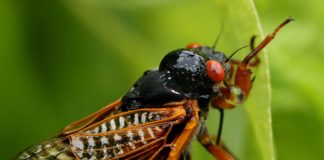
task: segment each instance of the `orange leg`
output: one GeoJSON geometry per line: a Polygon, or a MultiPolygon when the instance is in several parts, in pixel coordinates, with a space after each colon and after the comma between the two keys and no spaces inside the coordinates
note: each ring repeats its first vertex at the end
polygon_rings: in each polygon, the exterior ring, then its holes
{"type": "Polygon", "coordinates": [[[231,68],[231,75],[233,75],[234,69],[234,65],[237,65],[234,81],[234,85],[242,90],[245,96],[249,96],[248,95],[252,86],[252,80],[251,76],[252,72],[251,73],[250,67],[256,67],[260,62],[260,60],[258,56],[257,56],[263,48],[269,44],[275,36],[280,30],[283,27],[293,20],[292,18],[288,18],[283,22],[270,34],[258,45],[254,48],[254,44],[256,36],[251,37],[250,46],[251,50],[252,50],[241,62],[236,60],[230,60],[231,68]],[[250,60],[254,59],[254,61],[250,60]]]}
{"type": "MultiPolygon", "coordinates": [[[[248,66],[253,67],[257,67],[258,66],[260,62],[260,58],[257,56],[255,56],[254,59],[254,61],[249,62],[248,66]]],[[[255,35],[253,36],[252,37],[250,41],[250,48],[252,52],[255,48],[255,44],[254,46],[256,37],[255,35]]]]}
{"type": "MultiPolygon", "coordinates": [[[[260,59],[257,55],[256,57],[255,55],[254,60],[255,61],[249,62],[248,66],[253,67],[257,67],[260,62],[260,59]]],[[[255,48],[255,44],[254,46],[256,37],[255,35],[253,36],[252,37],[250,41],[250,48],[252,52],[255,48]]],[[[240,61],[234,59],[230,59],[230,63],[233,65],[237,65],[240,64],[240,61]]]]}
{"type": "Polygon", "coordinates": [[[248,95],[252,86],[251,75],[252,72],[250,71],[249,66],[250,61],[255,57],[256,57],[259,52],[266,46],[270,43],[275,36],[280,30],[280,29],[293,20],[292,18],[288,18],[283,22],[270,34],[250,53],[243,59],[243,61],[238,64],[237,71],[235,77],[235,86],[239,87],[244,93],[246,97],[248,95]]]}
{"type": "Polygon", "coordinates": [[[197,137],[199,141],[217,160],[235,160],[234,156],[233,156],[221,146],[214,143],[213,138],[209,135],[206,127],[205,124],[202,124],[201,129],[197,137]]]}
{"type": "MultiPolygon", "coordinates": [[[[253,36],[250,43],[250,47],[252,51],[241,61],[231,60],[232,55],[228,59],[231,66],[230,75],[227,79],[228,79],[225,84],[225,87],[220,89],[221,95],[211,100],[212,106],[220,110],[222,115],[223,109],[232,109],[237,105],[243,102],[249,94],[251,89],[254,78],[250,69],[250,67],[255,67],[259,64],[260,60],[257,56],[260,51],[272,40],[280,29],[294,19],[288,18],[283,22],[270,34],[256,47],[254,45],[255,36],[253,36]],[[250,60],[255,59],[254,62],[250,60]]],[[[211,152],[216,158],[226,160],[232,158],[228,158],[228,154],[222,150],[219,146],[213,145],[211,138],[208,135],[206,129],[206,134],[202,133],[199,137],[200,140],[207,150],[211,152]]],[[[220,126],[219,136],[217,141],[219,142],[220,140],[221,127],[220,126]]]]}
{"type": "Polygon", "coordinates": [[[180,135],[171,145],[171,151],[169,154],[168,160],[177,160],[180,158],[181,154],[184,150],[186,146],[192,137],[193,137],[194,133],[198,126],[199,118],[198,111],[199,113],[199,107],[197,103],[197,101],[190,101],[191,104],[188,104],[191,106],[189,106],[192,110],[191,114],[190,119],[186,125],[184,129],[180,135]]]}

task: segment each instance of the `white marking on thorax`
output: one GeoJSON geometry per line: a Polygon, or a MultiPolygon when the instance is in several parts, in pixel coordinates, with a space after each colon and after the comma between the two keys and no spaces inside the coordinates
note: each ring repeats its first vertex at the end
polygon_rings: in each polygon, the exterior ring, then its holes
{"type": "MultiPolygon", "coordinates": [[[[180,94],[180,93],[174,90],[172,90],[170,91],[176,94],[180,94]]],[[[170,78],[171,80],[171,77],[170,78]]]]}
{"type": "Polygon", "coordinates": [[[119,125],[120,123],[119,129],[125,128],[124,127],[125,123],[125,118],[121,116],[119,118],[119,125]]]}
{"type": "Polygon", "coordinates": [[[116,125],[114,120],[113,118],[110,122],[111,130],[115,130],[116,129],[116,125]]]}

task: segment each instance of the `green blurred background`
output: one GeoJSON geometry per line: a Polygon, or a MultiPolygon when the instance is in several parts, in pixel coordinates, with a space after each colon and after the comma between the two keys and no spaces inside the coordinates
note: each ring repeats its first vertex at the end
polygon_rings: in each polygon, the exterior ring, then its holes
{"type": "MultiPolygon", "coordinates": [[[[196,1],[192,0],[136,0],[125,2],[114,0],[99,1],[75,0],[47,1],[40,0],[28,1],[5,1],[0,1],[0,143],[0,159],[6,159],[30,145],[36,143],[53,135],[60,129],[71,122],[97,110],[103,106],[117,99],[125,93],[144,70],[156,67],[163,56],[170,50],[185,46],[189,42],[195,41],[210,45],[214,40],[222,23],[225,22],[225,29],[219,47],[223,52],[230,53],[248,42],[253,33],[240,33],[238,29],[232,33],[244,40],[240,43],[234,43],[239,38],[229,36],[233,26],[227,25],[244,18],[244,13],[232,11],[224,15],[226,4],[245,8],[240,3],[211,0],[196,1]]],[[[255,0],[264,33],[268,33],[284,19],[288,16],[292,16],[297,20],[282,31],[275,40],[267,48],[269,58],[272,92],[272,107],[274,140],[276,152],[278,159],[318,159],[324,156],[324,100],[322,93],[324,78],[324,53],[324,37],[322,33],[324,26],[323,2],[319,0],[310,1],[278,0],[255,0]]],[[[243,142],[234,138],[239,143],[243,142]]]]}

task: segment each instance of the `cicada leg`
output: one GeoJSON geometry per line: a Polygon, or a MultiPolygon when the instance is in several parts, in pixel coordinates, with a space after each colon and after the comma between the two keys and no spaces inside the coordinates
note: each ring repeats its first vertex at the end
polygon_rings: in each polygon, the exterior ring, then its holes
{"type": "Polygon", "coordinates": [[[191,160],[191,147],[190,149],[191,146],[190,145],[188,146],[187,147],[182,153],[179,158],[179,160],[191,160]]]}
{"type": "Polygon", "coordinates": [[[234,82],[228,82],[227,86],[221,89],[222,97],[218,97],[212,101],[213,106],[220,109],[229,109],[233,108],[238,104],[242,103],[247,96],[248,96],[251,89],[253,81],[252,72],[250,68],[258,65],[260,60],[257,56],[260,51],[271,41],[280,30],[280,29],[293,20],[292,18],[288,18],[283,22],[270,34],[257,46],[254,49],[254,42],[256,36],[252,37],[250,46],[252,50],[241,62],[237,62],[233,60],[230,61],[231,66],[230,75],[229,79],[234,79],[234,82]],[[234,65],[237,65],[236,70],[234,76],[234,65]],[[251,61],[252,59],[256,59],[255,61],[251,61]]]}
{"type": "MultiPolygon", "coordinates": [[[[258,66],[260,62],[260,58],[257,56],[255,56],[253,60],[254,61],[249,62],[248,65],[250,67],[256,67],[258,66]]],[[[229,61],[232,67],[230,68],[233,69],[229,72],[231,72],[231,76],[233,72],[234,74],[234,67],[232,66],[235,66],[241,63],[241,61],[233,59],[230,59],[229,61]]],[[[251,37],[250,42],[250,49],[252,52],[255,48],[255,41],[256,37],[255,35],[251,37]]]]}
{"type": "Polygon", "coordinates": [[[292,18],[288,18],[283,22],[270,34],[255,48],[243,59],[243,61],[239,63],[236,71],[235,78],[234,82],[236,86],[242,90],[245,96],[247,96],[249,93],[252,86],[251,75],[252,72],[251,71],[249,68],[249,64],[253,58],[255,58],[260,51],[266,46],[268,45],[268,43],[272,41],[272,40],[275,36],[280,30],[280,29],[293,20],[292,18]]]}
{"type": "Polygon", "coordinates": [[[206,127],[205,124],[202,124],[201,127],[201,129],[197,136],[197,137],[199,141],[206,149],[209,152],[218,160],[235,160],[234,156],[233,156],[221,145],[217,145],[214,143],[214,139],[210,135],[208,132],[206,127]]]}
{"type": "MultiPolygon", "coordinates": [[[[248,54],[241,62],[233,60],[230,60],[231,67],[229,80],[225,82],[225,87],[220,88],[221,96],[215,98],[211,100],[212,107],[219,109],[221,112],[221,121],[219,126],[222,126],[223,113],[223,109],[229,109],[233,108],[244,101],[249,94],[250,90],[251,90],[254,79],[251,72],[250,67],[254,67],[259,64],[260,60],[257,56],[260,51],[271,41],[280,30],[280,29],[294,19],[288,18],[283,22],[270,34],[256,47],[254,47],[255,36],[253,36],[250,42],[251,53],[248,54]],[[236,72],[233,65],[237,65],[236,72]],[[254,62],[250,60],[255,59],[254,62]],[[231,81],[234,79],[234,82],[231,81]]],[[[207,133],[205,134],[201,134],[200,138],[203,145],[211,152],[215,152],[214,155],[222,156],[226,157],[227,154],[223,153],[221,149],[217,146],[211,145],[213,141],[209,138],[207,133]]],[[[221,127],[220,127],[218,135],[217,144],[220,140],[221,127]]]]}
{"type": "MultiPolygon", "coordinates": [[[[228,80],[227,79],[226,84],[231,84],[232,82],[233,77],[235,72],[235,67],[241,63],[241,61],[234,59],[229,58],[229,62],[231,67],[230,67],[228,80]]],[[[257,56],[255,56],[253,60],[254,61],[249,62],[248,66],[251,67],[256,67],[258,66],[260,62],[260,58],[257,56]]],[[[253,36],[252,37],[250,41],[250,48],[252,52],[255,48],[255,44],[254,46],[256,37],[255,35],[253,36]]],[[[237,50],[237,51],[241,49],[247,47],[245,46],[241,48],[237,50]]],[[[234,54],[237,52],[233,53],[234,54]]],[[[233,56],[232,54],[231,56],[233,56]]]]}
{"type": "Polygon", "coordinates": [[[186,153],[183,157],[184,160],[191,160],[191,154],[190,153],[186,153]]]}
{"type": "Polygon", "coordinates": [[[236,64],[238,65],[236,71],[234,82],[235,86],[236,86],[242,90],[246,96],[248,95],[252,86],[251,75],[251,71],[249,67],[253,67],[258,65],[260,61],[257,55],[262,49],[270,43],[275,36],[280,30],[283,27],[290,22],[294,20],[293,19],[289,17],[283,22],[270,34],[256,47],[254,49],[254,46],[255,36],[253,36],[250,43],[250,47],[252,51],[240,62],[238,63],[237,61],[231,60],[231,65],[236,64]],[[255,62],[250,60],[255,59],[255,62]]]}
{"type": "MultiPolygon", "coordinates": [[[[253,61],[249,62],[248,66],[253,67],[257,67],[259,65],[260,61],[260,60],[259,56],[255,56],[253,61]]],[[[255,35],[253,36],[252,37],[250,41],[250,48],[252,52],[255,48],[255,44],[254,46],[256,37],[255,35]]]]}
{"type": "Polygon", "coordinates": [[[198,126],[199,118],[199,114],[198,116],[199,111],[199,107],[196,101],[191,101],[191,104],[188,105],[189,108],[192,109],[191,114],[189,117],[190,118],[188,122],[186,124],[181,134],[175,140],[171,145],[171,151],[169,154],[168,160],[178,160],[181,155],[182,151],[184,151],[187,144],[190,143],[190,139],[194,134],[198,126]]]}

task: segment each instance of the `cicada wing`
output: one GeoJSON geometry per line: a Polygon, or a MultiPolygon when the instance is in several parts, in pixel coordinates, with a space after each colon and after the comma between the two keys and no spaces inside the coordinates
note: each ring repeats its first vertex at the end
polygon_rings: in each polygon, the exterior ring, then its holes
{"type": "Polygon", "coordinates": [[[16,160],[36,160],[55,159],[60,159],[71,160],[75,158],[74,154],[70,151],[69,147],[65,140],[67,140],[63,137],[57,137],[59,138],[55,138],[47,140],[35,145],[29,147],[22,152],[16,155],[13,159],[16,160]]]}
{"type": "Polygon", "coordinates": [[[165,148],[170,149],[169,147],[166,147],[167,142],[170,137],[175,137],[178,133],[173,130],[175,125],[180,126],[184,124],[186,113],[184,108],[181,104],[180,106],[167,108],[146,108],[129,111],[110,116],[103,120],[87,127],[67,136],[70,141],[70,150],[80,159],[151,159],[155,157],[160,157],[165,148]]]}
{"type": "Polygon", "coordinates": [[[119,112],[119,107],[120,107],[122,103],[120,99],[118,99],[118,100],[108,105],[96,112],[89,115],[84,118],[73,123],[67,126],[62,130],[61,135],[67,135],[80,130],[110,115],[114,113],[115,112],[119,112]]]}
{"type": "Polygon", "coordinates": [[[71,151],[69,139],[66,137],[70,134],[80,131],[88,126],[93,124],[114,114],[121,112],[118,108],[122,105],[121,100],[118,100],[113,103],[90,115],[65,127],[61,133],[53,138],[34,145],[26,149],[22,152],[17,155],[14,159],[22,159],[26,160],[33,159],[71,159],[71,160],[76,158],[75,154],[71,151]]]}

